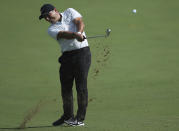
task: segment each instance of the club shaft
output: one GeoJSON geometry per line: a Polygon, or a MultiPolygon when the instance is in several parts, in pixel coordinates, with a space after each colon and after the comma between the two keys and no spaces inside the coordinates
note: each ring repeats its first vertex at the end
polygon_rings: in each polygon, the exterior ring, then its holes
{"type": "Polygon", "coordinates": [[[91,36],[85,38],[88,39],[100,37],[106,37],[106,35],[100,35],[96,36],[91,36]]]}

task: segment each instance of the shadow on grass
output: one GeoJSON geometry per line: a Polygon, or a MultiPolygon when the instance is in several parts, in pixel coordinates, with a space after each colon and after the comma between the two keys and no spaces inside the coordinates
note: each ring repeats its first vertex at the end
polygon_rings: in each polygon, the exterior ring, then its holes
{"type": "Polygon", "coordinates": [[[49,125],[51,126],[31,126],[23,128],[13,127],[15,128],[11,127],[13,128],[0,128],[0,129],[4,130],[2,129],[7,130],[16,130],[27,129],[32,128],[30,129],[35,128],[44,128],[57,127],[71,127],[69,126],[62,126],[64,125],[60,126],[53,126],[49,125]]]}

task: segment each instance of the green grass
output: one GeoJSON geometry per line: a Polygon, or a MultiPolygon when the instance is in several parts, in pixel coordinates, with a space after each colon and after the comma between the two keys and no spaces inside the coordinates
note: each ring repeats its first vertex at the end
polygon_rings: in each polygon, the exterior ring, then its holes
{"type": "MultiPolygon", "coordinates": [[[[117,0],[43,0],[34,1],[21,0],[15,1],[5,0],[1,0],[0,9],[1,20],[0,23],[0,102],[0,130],[16,130],[12,128],[18,127],[22,123],[24,118],[30,111],[34,109],[40,101],[43,103],[32,119],[27,123],[26,127],[40,127],[38,128],[31,128],[25,129],[31,131],[55,131],[59,130],[66,131],[163,131],[179,131],[179,91],[178,87],[179,83],[179,51],[178,38],[179,34],[178,1],[156,0],[147,1],[137,0],[133,1],[117,0]],[[103,33],[106,28],[111,28],[112,30],[110,38],[104,39],[89,40],[92,53],[92,64],[89,75],[88,87],[90,100],[85,123],[86,127],[42,127],[48,126],[62,114],[62,101],[60,95],[60,88],[58,71],[59,65],[56,59],[61,55],[59,45],[52,39],[47,34],[48,23],[43,20],[39,22],[38,17],[40,13],[39,8],[44,3],[51,3],[55,5],[60,12],[69,7],[77,9],[82,15],[86,26],[86,32],[89,36],[103,33]],[[105,62],[98,63],[97,60],[104,60],[104,49],[107,48],[110,52],[105,62]],[[133,8],[137,8],[137,14],[131,14],[133,8]],[[94,76],[95,69],[99,70],[98,76],[94,76]]],[[[75,87],[74,94],[76,96],[75,87]]]]}

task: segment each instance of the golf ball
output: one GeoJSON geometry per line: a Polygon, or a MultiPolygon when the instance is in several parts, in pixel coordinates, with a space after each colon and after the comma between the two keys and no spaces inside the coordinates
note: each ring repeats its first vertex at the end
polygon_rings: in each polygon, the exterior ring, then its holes
{"type": "Polygon", "coordinates": [[[111,29],[108,29],[108,32],[111,32],[111,29]]]}
{"type": "Polygon", "coordinates": [[[135,9],[132,10],[133,13],[137,13],[137,10],[135,9]]]}

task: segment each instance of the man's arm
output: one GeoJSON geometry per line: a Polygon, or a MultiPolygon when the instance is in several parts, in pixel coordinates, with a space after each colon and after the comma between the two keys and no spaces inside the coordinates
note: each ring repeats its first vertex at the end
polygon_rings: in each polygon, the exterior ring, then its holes
{"type": "Polygon", "coordinates": [[[76,36],[75,32],[65,31],[60,31],[57,36],[57,39],[61,38],[68,39],[75,39],[75,34],[76,36]]]}
{"type": "Polygon", "coordinates": [[[84,40],[83,36],[82,35],[77,33],[77,32],[64,31],[60,31],[57,35],[57,39],[61,38],[66,39],[76,39],[81,42],[84,40]]]}
{"type": "Polygon", "coordinates": [[[77,32],[82,32],[80,33],[82,33],[84,29],[84,24],[81,18],[79,16],[77,19],[76,17],[73,21],[76,26],[77,26],[77,30],[78,31],[76,32],[64,31],[60,31],[57,36],[57,39],[61,38],[68,39],[76,39],[81,42],[84,40],[84,36],[82,34],[78,33],[77,32]]]}
{"type": "Polygon", "coordinates": [[[83,33],[84,29],[85,26],[83,21],[81,17],[77,17],[79,18],[75,18],[73,21],[77,27],[77,31],[78,30],[77,32],[80,32],[83,33]]]}

